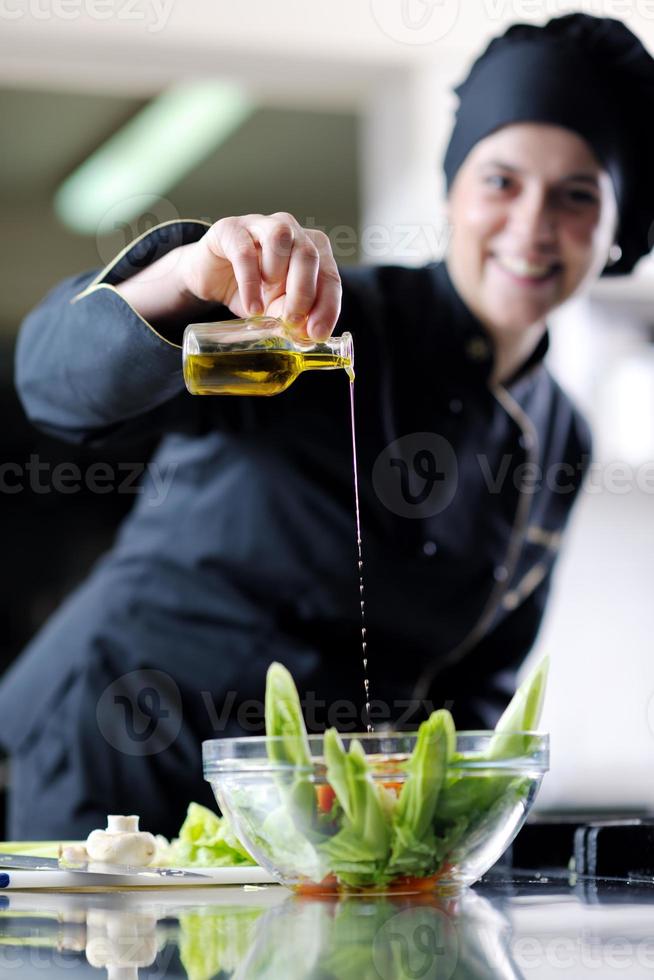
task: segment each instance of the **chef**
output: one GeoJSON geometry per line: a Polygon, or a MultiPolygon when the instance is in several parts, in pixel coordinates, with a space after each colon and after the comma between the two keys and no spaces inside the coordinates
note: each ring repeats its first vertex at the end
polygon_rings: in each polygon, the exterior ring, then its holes
{"type": "Polygon", "coordinates": [[[29,419],[46,433],[83,445],[120,445],[146,433],[161,437],[141,493],[111,549],[39,632],[0,684],[0,740],[12,757],[9,832],[12,838],[82,838],[111,812],[140,814],[144,828],[170,835],[179,828],[189,800],[212,804],[201,770],[201,741],[232,734],[262,734],[261,702],[266,668],[273,659],[287,664],[304,696],[309,728],[363,729],[363,675],[348,381],[343,371],[306,373],[278,397],[193,397],[184,388],[180,345],[185,324],[262,313],[281,316],[315,339],[352,331],[355,355],[355,403],[372,725],[415,726],[431,707],[450,706],[458,728],[492,727],[515,687],[515,673],[537,636],[565,523],[590,461],[588,426],[546,369],[547,316],[603,273],[627,273],[649,249],[654,160],[649,120],[654,90],[653,62],[637,38],[621,22],[574,13],[540,27],[516,25],[491,43],[458,89],[458,111],[444,163],[451,234],[446,260],[412,269],[395,265],[338,269],[326,236],[285,213],[166,223],[136,240],[103,270],[75,276],[59,285],[25,320],[17,342],[17,389],[29,419]],[[164,495],[150,486],[154,474],[169,476],[164,495]]]}

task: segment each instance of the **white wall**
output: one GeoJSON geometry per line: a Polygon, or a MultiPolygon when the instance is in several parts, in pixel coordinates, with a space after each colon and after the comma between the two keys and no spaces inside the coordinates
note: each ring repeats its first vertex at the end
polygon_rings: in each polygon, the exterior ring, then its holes
{"type": "Polygon", "coordinates": [[[638,319],[626,301],[607,303],[605,289],[594,302],[579,301],[561,313],[553,329],[552,369],[583,406],[595,432],[594,463],[574,515],[558,569],[552,598],[533,658],[549,651],[552,669],[541,729],[551,732],[551,772],[545,780],[537,804],[538,808],[579,804],[601,807],[654,806],[654,624],[654,352],[638,319]]]}

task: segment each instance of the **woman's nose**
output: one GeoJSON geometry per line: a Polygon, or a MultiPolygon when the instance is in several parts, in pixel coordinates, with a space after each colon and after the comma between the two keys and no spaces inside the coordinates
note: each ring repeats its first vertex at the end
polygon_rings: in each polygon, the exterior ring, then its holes
{"type": "Polygon", "coordinates": [[[534,187],[524,191],[511,202],[510,228],[520,239],[521,245],[550,246],[555,243],[556,227],[555,216],[550,205],[546,188],[534,187]]]}

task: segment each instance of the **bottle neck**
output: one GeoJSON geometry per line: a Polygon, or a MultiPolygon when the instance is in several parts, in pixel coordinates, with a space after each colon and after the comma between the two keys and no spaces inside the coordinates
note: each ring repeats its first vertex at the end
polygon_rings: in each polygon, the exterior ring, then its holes
{"type": "Polygon", "coordinates": [[[351,381],[354,381],[354,367],[353,344],[351,335],[347,332],[337,337],[331,337],[324,341],[316,343],[309,350],[303,351],[304,357],[304,370],[324,370],[345,369],[351,381]]]}

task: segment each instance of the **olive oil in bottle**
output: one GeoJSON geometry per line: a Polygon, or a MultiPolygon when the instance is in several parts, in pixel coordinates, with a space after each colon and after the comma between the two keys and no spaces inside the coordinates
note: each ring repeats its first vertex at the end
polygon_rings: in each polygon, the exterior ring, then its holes
{"type": "Polygon", "coordinates": [[[295,333],[286,323],[274,317],[258,316],[215,323],[189,324],[185,329],[183,341],[183,374],[187,389],[193,394],[272,395],[285,391],[303,371],[345,369],[350,379],[354,379],[352,338],[349,333],[319,341],[295,333]]]}
{"type": "Polygon", "coordinates": [[[313,351],[250,349],[189,354],[184,363],[184,376],[187,389],[194,394],[275,395],[287,389],[303,371],[344,368],[353,379],[351,358],[328,351],[313,351]]]}

